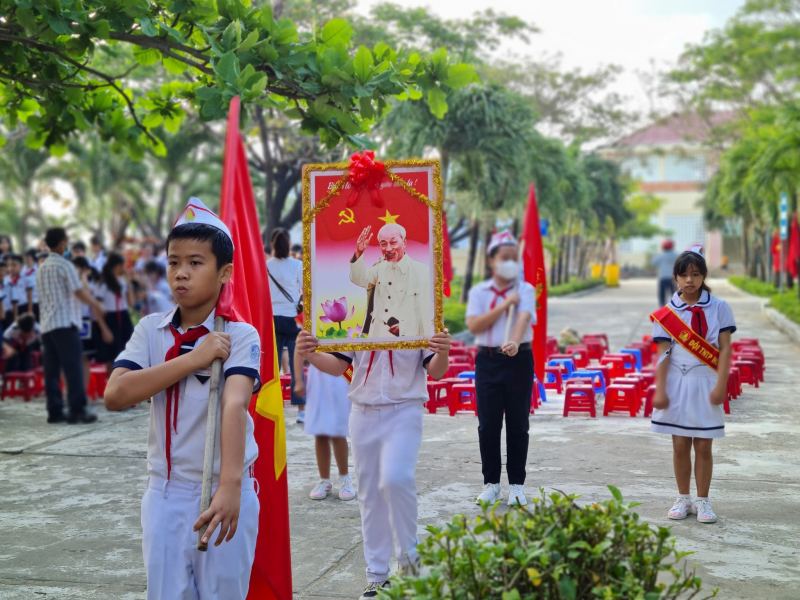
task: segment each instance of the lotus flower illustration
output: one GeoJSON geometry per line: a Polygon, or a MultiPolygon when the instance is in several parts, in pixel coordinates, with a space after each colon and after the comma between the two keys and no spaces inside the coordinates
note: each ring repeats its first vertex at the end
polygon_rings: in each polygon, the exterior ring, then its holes
{"type": "Polygon", "coordinates": [[[336,300],[327,300],[322,303],[321,306],[325,316],[320,317],[321,321],[328,323],[337,323],[341,331],[342,328],[342,322],[353,316],[355,310],[355,306],[351,307],[348,315],[347,299],[344,296],[336,300]]]}

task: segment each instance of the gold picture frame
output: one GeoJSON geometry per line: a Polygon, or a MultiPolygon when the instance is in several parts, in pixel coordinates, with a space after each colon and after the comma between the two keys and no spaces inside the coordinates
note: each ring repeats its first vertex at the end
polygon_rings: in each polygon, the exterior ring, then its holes
{"type": "MultiPolygon", "coordinates": [[[[379,192],[354,190],[348,179],[349,162],[304,164],[302,174],[303,285],[304,318],[303,328],[320,338],[320,351],[357,351],[418,349],[427,347],[430,336],[392,334],[400,339],[394,340],[376,334],[375,329],[365,334],[358,325],[343,334],[343,320],[338,321],[339,330],[332,326],[326,330],[321,324],[327,318],[342,319],[342,305],[336,304],[336,317],[325,310],[334,300],[321,301],[326,297],[334,297],[343,292],[334,290],[349,289],[351,295],[345,294],[338,300],[345,300],[360,293],[352,282],[353,266],[349,277],[336,268],[336,282],[332,282],[331,256],[341,257],[348,243],[354,244],[358,236],[349,233],[363,231],[362,226],[370,217],[358,222],[358,214],[371,214],[374,222],[374,209],[386,210],[385,216],[377,218],[386,224],[395,223],[418,232],[427,231],[427,244],[413,243],[417,258],[427,255],[432,278],[431,285],[432,321],[430,329],[422,316],[417,317],[430,334],[443,331],[442,216],[442,200],[443,196],[440,161],[432,159],[385,160],[386,173],[379,192]],[[410,223],[398,223],[403,208],[419,216],[421,210],[427,210],[428,218],[423,230],[419,226],[421,219],[410,219],[410,223]],[[336,240],[329,239],[324,231],[333,232],[336,240]]],[[[348,317],[353,322],[359,321],[363,312],[364,330],[368,330],[373,323],[381,327],[370,308],[374,292],[374,286],[366,289],[366,298],[344,303],[344,313],[348,313],[348,305],[353,305],[348,317]]],[[[352,266],[357,261],[355,252],[349,261],[352,266]]]]}

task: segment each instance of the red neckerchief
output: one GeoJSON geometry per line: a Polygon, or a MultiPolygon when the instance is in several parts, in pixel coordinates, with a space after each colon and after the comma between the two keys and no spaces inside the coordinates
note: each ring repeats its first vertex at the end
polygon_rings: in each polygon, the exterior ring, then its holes
{"type": "MultiPolygon", "coordinates": [[[[177,435],[178,407],[179,401],[180,381],[178,381],[166,389],[166,417],[165,421],[166,435],[165,450],[167,465],[167,479],[170,479],[171,467],[171,436],[173,428],[177,435]]],[[[185,333],[181,334],[174,325],[170,324],[170,330],[174,339],[174,344],[167,352],[165,356],[165,362],[173,359],[179,356],[182,345],[196,342],[201,337],[209,333],[208,329],[204,326],[195,327],[188,329],[185,333]]]]}
{"type": "MultiPolygon", "coordinates": [[[[365,378],[365,384],[370,374],[375,356],[375,351],[371,351],[367,371],[365,378]]],[[[393,356],[393,351],[389,349],[389,360],[392,377],[394,377],[393,356]]]]}
{"type": "Polygon", "coordinates": [[[490,304],[490,309],[494,309],[496,306],[499,299],[505,299],[507,293],[512,290],[514,286],[512,285],[502,291],[493,286],[490,287],[490,290],[495,294],[490,304]]]}
{"type": "Polygon", "coordinates": [[[17,276],[9,276],[9,280],[11,285],[16,286],[20,278],[20,275],[15,275],[17,276]]]}
{"type": "Polygon", "coordinates": [[[702,307],[694,306],[690,306],[685,309],[692,313],[691,324],[691,328],[702,337],[706,338],[708,331],[708,325],[704,311],[702,307]]]}

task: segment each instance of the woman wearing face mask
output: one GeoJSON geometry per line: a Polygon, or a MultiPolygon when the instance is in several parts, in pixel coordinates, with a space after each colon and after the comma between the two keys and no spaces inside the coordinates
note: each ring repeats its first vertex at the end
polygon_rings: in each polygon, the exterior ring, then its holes
{"type": "Polygon", "coordinates": [[[492,277],[470,289],[465,324],[475,336],[479,349],[476,361],[476,384],[479,426],[478,431],[484,481],[484,489],[477,498],[477,502],[495,503],[500,495],[501,453],[501,433],[505,414],[507,457],[507,471],[509,483],[508,504],[527,505],[524,486],[528,446],[529,414],[533,381],[532,332],[531,325],[535,316],[535,291],[533,286],[520,278],[521,266],[518,260],[519,246],[510,232],[504,231],[493,236],[487,250],[492,277]]]}

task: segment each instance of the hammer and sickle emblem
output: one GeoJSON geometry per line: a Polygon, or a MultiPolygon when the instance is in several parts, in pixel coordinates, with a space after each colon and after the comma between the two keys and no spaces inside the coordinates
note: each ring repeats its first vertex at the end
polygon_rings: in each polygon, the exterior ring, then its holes
{"type": "Polygon", "coordinates": [[[338,215],[340,219],[338,223],[339,225],[346,224],[350,224],[355,223],[355,218],[354,211],[350,208],[346,208],[339,212],[338,215]]]}

